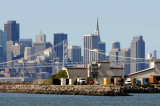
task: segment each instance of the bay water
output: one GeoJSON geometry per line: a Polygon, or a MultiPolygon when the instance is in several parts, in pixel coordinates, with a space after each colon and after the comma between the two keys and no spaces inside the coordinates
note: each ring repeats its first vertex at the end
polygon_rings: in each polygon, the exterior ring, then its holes
{"type": "Polygon", "coordinates": [[[44,94],[32,94],[14,93],[0,93],[0,106],[160,106],[160,94],[130,94],[134,96],[90,96],[72,95],[62,95],[44,94]]]}

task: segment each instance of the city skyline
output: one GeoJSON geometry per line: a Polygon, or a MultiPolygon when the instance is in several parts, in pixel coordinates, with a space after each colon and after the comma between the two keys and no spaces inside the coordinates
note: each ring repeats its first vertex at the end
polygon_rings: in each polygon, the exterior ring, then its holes
{"type": "Polygon", "coordinates": [[[160,28],[160,16],[159,12],[160,8],[160,0],[106,0],[0,0],[0,82],[0,97],[2,101],[0,104],[6,106],[11,105],[43,105],[64,105],[68,106],[72,105],[83,106],[93,105],[97,106],[106,105],[143,105],[160,105],[159,96],[160,98],[160,70],[160,47],[158,43],[159,42],[160,28]]]}
{"type": "Polygon", "coordinates": [[[126,49],[130,43],[126,41],[131,41],[134,36],[139,35],[143,35],[144,39],[146,42],[146,53],[151,52],[155,49],[156,50],[160,50],[159,46],[155,43],[159,41],[156,39],[160,33],[159,29],[160,27],[159,14],[157,14],[159,9],[159,1],[152,2],[150,1],[143,1],[145,0],[139,1],[138,0],[132,1],[107,1],[109,0],[96,2],[97,1],[81,1],[75,2],[71,0],[67,1],[63,1],[63,3],[60,1],[54,1],[48,0],[48,2],[38,1],[38,4],[34,10],[28,9],[28,5],[35,7],[36,0],[31,2],[32,1],[22,1],[14,0],[16,1],[1,0],[0,9],[1,12],[0,29],[3,29],[3,24],[10,20],[16,20],[20,25],[20,34],[21,38],[31,38],[35,41],[34,37],[39,31],[41,27],[44,34],[45,32],[47,39],[47,41],[52,42],[50,39],[53,38],[53,33],[57,33],[62,32],[68,34],[68,38],[73,42],[76,42],[77,44],[82,46],[83,42],[82,36],[87,33],[91,33],[95,31],[95,21],[98,16],[101,32],[101,37],[106,43],[106,48],[107,54],[111,50],[111,46],[113,41],[119,41],[122,47],[126,49]],[[82,8],[89,6],[89,3],[91,3],[92,7],[88,9],[82,8]],[[7,5],[12,8],[12,10],[6,9],[5,6],[7,5]],[[44,5],[48,5],[47,8],[40,8],[44,5]],[[59,6],[63,7],[60,10],[59,6]],[[69,5],[73,6],[71,9],[69,5]],[[96,6],[98,8],[92,8],[96,6]],[[24,12],[20,10],[26,10],[24,12]],[[5,11],[3,11],[5,7],[5,11]],[[119,12],[117,13],[117,9],[119,12]],[[19,5],[15,4],[18,3],[19,5]],[[125,38],[125,42],[124,40],[123,40],[125,38]],[[152,41],[149,40],[152,39],[152,41]]]}
{"type": "MultiPolygon", "coordinates": [[[[43,43],[47,42],[46,38],[46,34],[44,34],[42,33],[42,29],[40,29],[40,33],[37,35],[35,35],[35,39],[36,38],[34,42],[33,40],[33,44],[36,43],[45,42],[43,43]]],[[[98,36],[98,40],[100,40],[100,33],[99,28],[98,17],[96,21],[96,27],[94,35],[93,33],[90,33],[87,35],[91,35],[98,36]]],[[[119,46],[119,50],[120,48],[121,42],[117,41],[113,41],[115,42],[112,42],[112,47],[111,45],[112,49],[111,50],[117,46],[119,46]],[[115,43],[120,43],[118,45],[115,43]]],[[[62,33],[54,33],[53,36],[53,41],[52,42],[48,42],[48,43],[52,43],[53,46],[54,44],[54,36],[57,34],[64,34],[62,33]]],[[[105,51],[103,52],[107,52],[105,53],[107,57],[108,56],[110,55],[110,51],[106,51],[106,47],[104,47],[105,51]]],[[[20,42],[18,41],[22,40],[26,38],[21,38],[19,34],[18,33],[18,37],[17,41],[14,42],[20,42]]],[[[149,53],[154,54],[155,51],[158,51],[156,50],[155,50],[152,52],[145,53],[146,55],[145,54],[144,58],[147,58],[147,55],[149,53]]],[[[10,24],[10,23],[15,22],[16,24],[16,20],[10,20],[6,21],[10,24]]],[[[5,28],[6,24],[4,24],[4,31],[5,33],[5,28]]],[[[137,36],[141,36],[144,37],[142,35],[135,35],[137,36]]],[[[70,42],[70,38],[69,41],[72,45],[74,43],[70,42]]],[[[25,39],[28,40],[32,40],[32,38],[30,39],[25,39]]],[[[18,24],[18,29],[19,27],[19,22],[18,24]]],[[[82,51],[82,55],[83,53],[85,51],[82,51]]],[[[146,52],[146,49],[143,51],[146,52]]],[[[107,42],[103,42],[101,43],[105,43],[107,42]]],[[[80,45],[75,44],[78,46],[80,45]]],[[[68,35],[66,32],[67,36],[68,36],[68,35]]],[[[14,35],[13,35],[11,36],[16,36],[14,35]]],[[[131,47],[129,46],[128,46],[129,48],[131,47]]],[[[135,37],[134,35],[133,38],[135,37]]],[[[122,48],[124,48],[123,46],[122,48]]]]}

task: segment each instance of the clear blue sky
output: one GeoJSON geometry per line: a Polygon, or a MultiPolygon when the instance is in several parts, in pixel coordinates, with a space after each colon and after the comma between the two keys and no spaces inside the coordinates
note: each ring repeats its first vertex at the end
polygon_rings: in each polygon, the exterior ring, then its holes
{"type": "Polygon", "coordinates": [[[35,39],[35,35],[39,33],[41,27],[43,33],[47,34],[47,41],[53,42],[53,33],[57,33],[62,32],[67,33],[70,41],[79,45],[82,45],[83,41],[83,35],[85,34],[94,33],[96,24],[96,18],[99,17],[100,32],[102,41],[106,42],[107,52],[110,52],[113,41],[120,41],[122,48],[126,48],[130,46],[130,43],[134,35],[143,35],[146,45],[146,53],[151,52],[155,49],[160,50],[159,42],[160,30],[160,0],[0,0],[0,29],[4,30],[3,29],[3,25],[9,20],[16,20],[20,25],[20,38],[30,38],[35,39]]]}

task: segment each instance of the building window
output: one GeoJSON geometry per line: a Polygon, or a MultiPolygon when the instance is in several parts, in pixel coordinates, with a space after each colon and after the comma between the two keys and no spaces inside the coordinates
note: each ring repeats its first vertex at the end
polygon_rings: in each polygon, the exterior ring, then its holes
{"type": "Polygon", "coordinates": [[[149,82],[149,79],[147,78],[146,77],[145,82],[149,82]]]}
{"type": "Polygon", "coordinates": [[[156,80],[159,81],[160,81],[160,77],[156,77],[156,80]]]}

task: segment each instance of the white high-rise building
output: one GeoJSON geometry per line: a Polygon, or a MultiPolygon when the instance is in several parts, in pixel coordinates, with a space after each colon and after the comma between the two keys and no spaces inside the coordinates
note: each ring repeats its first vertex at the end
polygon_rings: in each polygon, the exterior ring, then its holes
{"type": "Polygon", "coordinates": [[[29,61],[35,60],[35,55],[34,57],[35,52],[35,48],[33,47],[25,47],[24,55],[24,59],[28,60],[29,61]]]}
{"type": "Polygon", "coordinates": [[[83,38],[83,43],[84,41],[83,45],[84,43],[83,47],[84,45],[83,52],[84,50],[84,55],[83,60],[85,64],[87,64],[91,62],[89,59],[90,57],[91,59],[90,54],[90,50],[97,49],[98,48],[99,36],[92,34],[87,34],[89,35],[84,35],[83,38]]]}
{"type": "Polygon", "coordinates": [[[90,54],[89,61],[94,62],[98,62],[100,57],[100,53],[98,52],[101,52],[97,49],[92,49],[94,50],[90,50],[90,54]]]}

